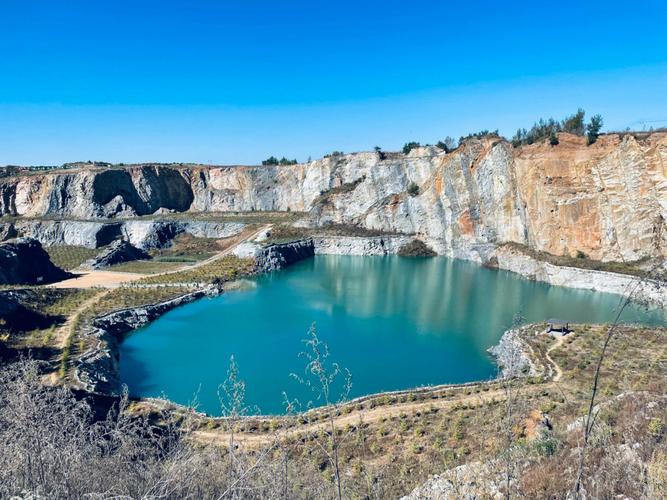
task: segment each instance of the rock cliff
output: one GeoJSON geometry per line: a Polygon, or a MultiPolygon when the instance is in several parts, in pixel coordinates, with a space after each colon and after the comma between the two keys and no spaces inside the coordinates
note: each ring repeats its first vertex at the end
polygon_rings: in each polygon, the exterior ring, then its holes
{"type": "Polygon", "coordinates": [[[299,261],[313,256],[315,252],[313,241],[311,238],[289,242],[272,244],[266,246],[253,242],[245,242],[235,248],[234,254],[241,258],[253,258],[256,262],[256,267],[259,272],[269,272],[282,269],[299,261]]]}
{"type": "MultiPolygon", "coordinates": [[[[72,245],[90,248],[99,248],[105,246],[118,239],[125,239],[138,248],[147,250],[169,246],[173,238],[179,234],[186,233],[196,237],[215,238],[225,238],[239,233],[245,226],[245,224],[204,221],[143,220],[109,221],[51,220],[38,220],[26,219],[20,220],[11,225],[11,229],[22,236],[36,239],[46,246],[72,245]]],[[[3,233],[0,227],[0,240],[3,233]]]]}
{"type": "Polygon", "coordinates": [[[87,339],[92,342],[93,346],[80,356],[75,363],[75,379],[80,387],[89,392],[118,396],[123,391],[120,379],[118,346],[123,335],[154,320],[168,311],[206,296],[217,296],[221,291],[218,287],[212,286],[163,302],[116,311],[95,319],[91,328],[84,332],[87,339]]]}
{"type": "Polygon", "coordinates": [[[46,284],[64,279],[72,275],[54,265],[51,261],[49,256],[38,241],[26,238],[20,238],[0,243],[0,284],[46,284]]]}
{"type": "Polygon", "coordinates": [[[86,218],[126,217],[173,211],[308,211],[314,224],[338,223],[356,225],[370,229],[417,235],[439,253],[483,261],[481,254],[499,243],[514,242],[557,255],[582,252],[591,258],[606,261],[630,261],[666,255],[664,225],[667,209],[667,133],[656,133],[637,139],[630,134],[602,136],[597,143],[587,147],[584,138],[560,133],[558,146],[541,143],[514,149],[507,141],[492,137],[468,141],[448,154],[434,147],[415,148],[408,155],[372,152],[333,156],[303,164],[284,166],[240,167],[189,166],[183,167],[143,165],[109,169],[95,168],[0,179],[0,213],[35,217],[86,218]]]}
{"type": "Polygon", "coordinates": [[[125,240],[117,240],[90,262],[91,269],[100,269],[121,263],[139,260],[148,260],[152,257],[145,251],[135,247],[125,240]]]}

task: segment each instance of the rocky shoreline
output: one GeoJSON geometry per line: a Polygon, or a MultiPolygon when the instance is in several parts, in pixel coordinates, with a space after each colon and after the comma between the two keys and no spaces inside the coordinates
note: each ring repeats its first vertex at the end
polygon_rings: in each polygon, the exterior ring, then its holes
{"type": "Polygon", "coordinates": [[[124,335],[153,321],[172,309],[195,301],[204,297],[211,297],[219,295],[223,291],[219,286],[211,286],[159,303],[120,310],[99,317],[94,319],[91,327],[84,331],[83,335],[86,342],[92,341],[93,346],[76,359],[74,369],[74,379],[77,385],[87,392],[115,396],[119,396],[122,391],[119,369],[119,345],[124,335]]]}
{"type": "Polygon", "coordinates": [[[494,251],[491,257],[483,264],[513,272],[529,279],[546,283],[551,285],[609,293],[631,298],[635,301],[661,307],[667,306],[667,287],[665,283],[658,280],[603,271],[562,266],[558,266],[538,260],[530,256],[508,248],[499,248],[494,251]]]}

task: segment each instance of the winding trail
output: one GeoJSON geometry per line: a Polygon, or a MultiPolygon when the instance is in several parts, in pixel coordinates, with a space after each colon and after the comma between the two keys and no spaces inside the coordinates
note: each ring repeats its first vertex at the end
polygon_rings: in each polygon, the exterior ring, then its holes
{"type": "MultiPolygon", "coordinates": [[[[485,404],[491,401],[502,401],[506,399],[506,391],[502,388],[483,392],[444,399],[428,399],[424,401],[401,403],[361,410],[354,410],[347,414],[339,415],[334,418],[334,426],[338,429],[351,425],[356,425],[361,421],[365,423],[376,423],[385,419],[419,411],[428,412],[434,408],[441,410],[453,407],[460,404],[475,405],[485,404]]],[[[263,432],[255,433],[236,432],[234,436],[238,443],[256,447],[268,444],[279,437],[283,439],[287,437],[301,436],[328,429],[330,424],[327,420],[299,425],[272,433],[263,432]]],[[[550,355],[551,352],[563,346],[565,337],[558,337],[556,342],[545,351],[545,359],[553,366],[554,374],[551,379],[542,384],[524,386],[523,390],[529,394],[542,392],[546,386],[558,383],[563,376],[563,371],[550,355]]],[[[197,430],[192,432],[193,438],[201,442],[225,444],[229,441],[230,435],[227,431],[205,430],[197,430]]]]}
{"type": "MultiPolygon", "coordinates": [[[[559,382],[563,376],[563,372],[561,368],[553,359],[550,355],[551,352],[563,346],[564,342],[564,336],[557,337],[557,342],[550,346],[545,353],[545,357],[549,363],[553,366],[555,374],[552,378],[552,382],[559,382]]],[[[573,335],[573,332],[570,334],[573,335]]]]}
{"type": "Polygon", "coordinates": [[[271,228],[273,224],[265,224],[251,231],[245,230],[229,238],[230,243],[227,247],[208,258],[193,264],[186,265],[155,274],[150,275],[138,273],[121,272],[106,270],[96,270],[75,272],[76,277],[49,285],[48,286],[54,288],[76,288],[83,289],[99,287],[106,288],[117,288],[123,284],[137,281],[148,276],[154,277],[172,274],[201,267],[216,261],[232,253],[235,248],[242,243],[256,238],[263,232],[271,228]]]}
{"type": "Polygon", "coordinates": [[[94,305],[112,290],[107,289],[101,291],[81,304],[77,309],[72,312],[63,325],[57,330],[55,338],[55,344],[58,349],[64,349],[68,340],[74,332],[75,320],[78,316],[86,310],[94,305]]]}
{"type": "MultiPolygon", "coordinates": [[[[74,329],[76,319],[86,310],[94,305],[111,291],[111,289],[106,289],[99,292],[79,305],[68,317],[66,321],[57,329],[53,341],[54,347],[60,351],[59,356],[59,362],[64,354],[64,350],[69,340],[75,333],[74,329]]],[[[43,376],[42,380],[46,384],[52,386],[57,384],[62,380],[57,369],[43,376]]]]}
{"type": "Polygon", "coordinates": [[[243,230],[236,235],[230,237],[231,244],[219,252],[208,258],[194,264],[152,275],[150,276],[160,276],[172,274],[201,267],[216,261],[230,254],[242,243],[256,238],[263,232],[269,230],[272,226],[272,224],[265,224],[254,230],[245,234],[243,230]]]}

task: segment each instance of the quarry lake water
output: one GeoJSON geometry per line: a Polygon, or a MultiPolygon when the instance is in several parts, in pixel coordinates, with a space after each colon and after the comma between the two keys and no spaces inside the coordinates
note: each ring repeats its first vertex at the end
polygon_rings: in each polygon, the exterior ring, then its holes
{"type": "MultiPolygon", "coordinates": [[[[528,280],[512,273],[484,268],[472,263],[440,257],[434,258],[315,256],[285,270],[249,279],[246,287],[211,299],[204,299],[171,311],[128,337],[121,345],[121,377],[132,395],[146,397],[163,396],[184,405],[197,399],[200,410],[219,416],[218,386],[226,377],[230,356],[234,356],[246,388],[246,400],[255,413],[274,414],[283,412],[284,392],[305,407],[308,401],[321,405],[312,391],[289,374],[304,375],[305,359],[298,354],[306,349],[303,340],[314,322],[320,338],[329,344],[331,360],[350,370],[353,378],[352,397],[379,392],[428,385],[484,380],[496,376],[497,368],[487,349],[497,343],[504,331],[511,327],[517,313],[530,323],[556,317],[575,322],[611,322],[620,296],[551,286],[528,280]]],[[[663,313],[634,306],[625,310],[622,320],[652,324],[665,324],[663,313]]]]}

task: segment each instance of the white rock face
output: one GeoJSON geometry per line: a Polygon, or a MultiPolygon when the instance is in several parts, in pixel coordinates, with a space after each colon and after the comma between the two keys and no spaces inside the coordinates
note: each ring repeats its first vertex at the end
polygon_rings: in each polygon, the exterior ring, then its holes
{"type": "Polygon", "coordinates": [[[529,256],[504,248],[500,248],[493,253],[499,268],[511,271],[532,279],[554,285],[616,294],[624,296],[630,296],[639,301],[645,301],[663,307],[667,306],[667,287],[653,280],[641,280],[637,277],[608,272],[553,265],[546,262],[539,261],[529,256]]]}
{"type": "Polygon", "coordinates": [[[34,238],[45,246],[60,246],[65,245],[95,248],[108,244],[121,234],[121,224],[84,221],[18,221],[15,225],[16,229],[22,236],[34,238]]]}
{"type": "Polygon", "coordinates": [[[470,140],[449,155],[434,147],[417,148],[406,154],[369,152],[335,156],[299,165],[248,167],[203,167],[137,166],[109,169],[93,169],[0,179],[0,214],[73,218],[122,217],[153,214],[157,211],[308,211],[316,225],[330,222],[355,225],[374,230],[415,235],[442,254],[474,257],[486,247],[512,242],[557,255],[584,253],[591,258],[606,261],[627,261],[667,256],[665,221],[667,214],[667,134],[655,133],[641,139],[615,135],[603,136],[593,145],[587,146],[584,138],[560,133],[560,145],[536,144],[516,149],[503,139],[488,137],[482,140],[470,140]]]}
{"type": "Polygon", "coordinates": [[[134,246],[144,249],[159,248],[170,245],[174,236],[184,233],[203,238],[223,238],[235,235],[242,231],[246,224],[238,223],[199,221],[139,220],[112,222],[78,221],[74,220],[56,221],[49,221],[21,220],[15,223],[15,227],[20,235],[36,239],[45,246],[52,246],[69,245],[96,248],[107,245],[113,241],[120,238],[127,240],[134,246]]]}
{"type": "Polygon", "coordinates": [[[411,242],[414,238],[407,236],[358,237],[330,236],[319,236],[313,238],[315,254],[350,255],[381,255],[396,254],[401,247],[411,242]]]}

